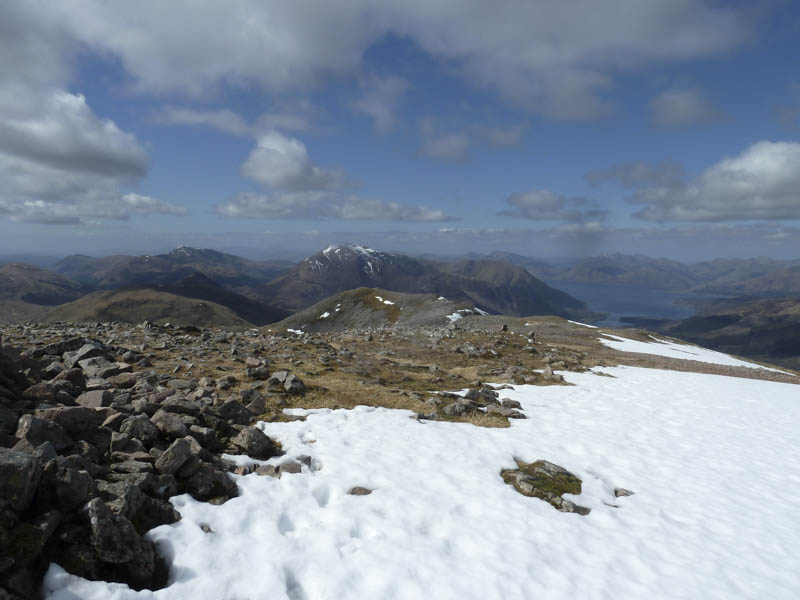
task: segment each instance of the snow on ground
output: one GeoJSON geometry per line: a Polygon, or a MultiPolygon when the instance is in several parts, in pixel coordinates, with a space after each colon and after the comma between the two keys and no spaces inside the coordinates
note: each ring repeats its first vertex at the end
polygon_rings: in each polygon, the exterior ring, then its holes
{"type": "Polygon", "coordinates": [[[463,316],[460,312],[455,312],[451,314],[446,316],[446,318],[452,322],[456,321],[464,317],[463,316]]]}
{"type": "Polygon", "coordinates": [[[151,598],[207,600],[306,599],[536,599],[748,598],[797,599],[800,595],[800,457],[798,387],[782,383],[629,367],[604,368],[609,375],[562,373],[573,386],[521,387],[500,394],[519,401],[530,419],[513,422],[510,429],[486,429],[464,424],[415,421],[407,411],[372,408],[310,411],[306,422],[261,424],[266,432],[281,441],[288,455],[273,462],[309,454],[322,469],[276,479],[254,475],[236,477],[242,495],[218,507],[180,496],[172,499],[184,519],[149,533],[172,562],[172,585],[158,592],[133,592],[121,585],[83,581],[52,565],[45,582],[50,600],[151,598]],[[589,516],[561,513],[541,500],[524,497],[502,482],[499,469],[514,466],[514,456],[526,461],[547,458],[583,478],[583,494],[569,499],[592,509],[589,516]],[[346,494],[355,485],[375,490],[369,497],[346,494]],[[615,499],[614,487],[630,488],[636,495],[615,499]]]}
{"type": "Polygon", "coordinates": [[[612,340],[598,338],[601,343],[618,351],[647,354],[728,366],[738,366],[789,374],[788,372],[737,359],[729,355],[704,348],[653,338],[655,342],[643,342],[605,333],[603,335],[614,339],[612,340]]]}
{"type": "Polygon", "coordinates": [[[327,311],[325,311],[325,312],[321,314],[319,318],[321,319],[328,318],[330,315],[331,314],[327,311]]]}
{"type": "Polygon", "coordinates": [[[579,322],[570,320],[568,320],[568,322],[574,324],[585,327],[594,329],[598,328],[595,326],[579,322]]]}
{"type": "Polygon", "coordinates": [[[287,328],[287,332],[292,333],[298,335],[304,335],[304,332],[301,330],[289,328],[287,328]]]}

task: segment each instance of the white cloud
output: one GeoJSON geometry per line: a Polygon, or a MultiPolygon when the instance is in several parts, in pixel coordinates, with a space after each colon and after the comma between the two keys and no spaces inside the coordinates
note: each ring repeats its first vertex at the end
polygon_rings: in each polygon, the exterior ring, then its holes
{"type": "Polygon", "coordinates": [[[484,87],[529,110],[555,118],[573,119],[594,118],[612,109],[605,95],[615,74],[661,64],[702,58],[719,54],[747,41],[752,27],[745,12],[710,0],[582,0],[575,2],[536,2],[512,0],[499,6],[480,0],[434,0],[376,4],[367,0],[338,3],[321,0],[298,2],[267,2],[260,0],[242,0],[234,4],[177,0],[159,4],[135,2],[110,5],[102,0],[85,0],[78,2],[48,4],[39,16],[90,48],[118,57],[140,92],[179,93],[203,98],[224,86],[257,87],[271,93],[305,91],[333,76],[349,76],[360,71],[365,50],[388,34],[406,38],[434,58],[452,65],[457,73],[477,87],[484,87]]]}
{"type": "Polygon", "coordinates": [[[332,193],[321,191],[306,191],[302,192],[286,192],[269,195],[263,194],[240,193],[227,202],[217,207],[217,214],[230,217],[277,219],[310,219],[331,218],[347,220],[422,222],[436,222],[454,220],[442,211],[428,208],[424,206],[414,206],[365,198],[353,195],[332,193]]]}
{"type": "Polygon", "coordinates": [[[500,211],[498,215],[515,217],[543,221],[564,221],[587,227],[589,223],[598,223],[604,219],[609,212],[592,205],[588,200],[581,198],[569,198],[552,192],[548,190],[541,189],[522,193],[511,194],[506,200],[510,208],[500,211]]]}
{"type": "Polygon", "coordinates": [[[131,193],[122,196],[121,201],[126,213],[130,212],[141,215],[159,214],[179,216],[184,216],[189,214],[189,210],[184,207],[176,205],[147,196],[131,193]]]}
{"type": "Polygon", "coordinates": [[[701,90],[694,88],[680,89],[676,88],[663,91],[651,100],[650,107],[651,115],[655,124],[660,127],[683,127],[695,124],[708,122],[718,118],[719,114],[701,90]]]}
{"type": "Polygon", "coordinates": [[[384,133],[391,131],[395,125],[395,113],[398,103],[409,87],[408,81],[396,76],[381,77],[373,76],[362,82],[363,95],[353,103],[354,110],[371,117],[377,130],[384,133]]]}
{"type": "Polygon", "coordinates": [[[469,154],[470,141],[467,135],[462,133],[453,133],[434,136],[426,139],[419,151],[422,156],[436,160],[450,162],[460,162],[464,161],[468,158],[469,154]]]}
{"type": "Polygon", "coordinates": [[[337,170],[325,169],[312,165],[303,141],[288,137],[276,131],[269,131],[260,136],[256,145],[241,168],[242,175],[268,186],[292,190],[327,190],[340,189],[347,186],[347,179],[343,172],[337,170]]]}
{"type": "Polygon", "coordinates": [[[691,179],[669,177],[661,179],[634,178],[625,181],[635,189],[629,200],[643,206],[636,216],[642,219],[656,221],[735,221],[800,219],[800,143],[762,141],[752,145],[737,156],[725,158],[691,179]]]}
{"type": "Polygon", "coordinates": [[[232,135],[258,137],[261,133],[276,129],[288,131],[305,131],[311,127],[308,117],[298,112],[266,112],[259,116],[255,123],[249,123],[238,114],[228,109],[198,109],[185,107],[167,106],[154,116],[154,121],[161,124],[172,125],[202,126],[211,128],[232,135]]]}

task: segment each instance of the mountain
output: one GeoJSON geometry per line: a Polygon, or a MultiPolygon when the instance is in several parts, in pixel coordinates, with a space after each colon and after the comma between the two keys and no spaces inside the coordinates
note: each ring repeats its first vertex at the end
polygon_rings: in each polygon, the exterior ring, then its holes
{"type": "Polygon", "coordinates": [[[136,323],[146,320],[156,323],[171,322],[178,325],[215,326],[258,326],[277,321],[287,316],[287,313],[226,289],[201,273],[194,273],[173,284],[153,284],[123,287],[117,290],[96,292],[52,310],[43,316],[41,320],[50,322],[57,321],[79,322],[94,321],[114,321],[136,323]]]}
{"type": "Polygon", "coordinates": [[[83,283],[94,289],[108,289],[139,284],[170,283],[177,281],[195,272],[200,272],[222,285],[240,291],[247,291],[248,287],[268,281],[287,269],[292,263],[256,261],[208,249],[199,249],[182,246],[166,254],[134,256],[119,255],[100,258],[78,255],[66,257],[54,266],[54,271],[83,283]]]}
{"type": "Polygon", "coordinates": [[[521,267],[496,261],[474,260],[443,262],[414,258],[406,255],[385,253],[355,244],[331,246],[306,259],[268,284],[257,287],[254,291],[277,307],[289,310],[300,310],[337,293],[363,287],[374,287],[398,292],[432,294],[445,297],[453,301],[469,303],[487,312],[515,315],[548,314],[587,318],[588,311],[582,302],[541,282],[521,267]]]}
{"type": "Polygon", "coordinates": [[[754,259],[720,259],[696,265],[695,269],[707,277],[707,281],[696,287],[701,291],[724,293],[731,293],[739,295],[789,295],[800,294],[800,262],[789,263],[766,258],[754,259]]]}
{"type": "Polygon", "coordinates": [[[72,301],[82,296],[86,291],[81,284],[48,270],[22,263],[11,263],[0,266],[0,323],[10,323],[36,319],[50,307],[72,301]]]}
{"type": "Polygon", "coordinates": [[[417,327],[440,326],[470,314],[480,314],[473,306],[462,302],[455,302],[434,294],[412,294],[393,292],[376,288],[360,288],[336,294],[269,327],[274,330],[291,330],[307,332],[339,332],[351,329],[379,328],[385,325],[404,327],[417,327]]]}
{"type": "Polygon", "coordinates": [[[633,285],[677,291],[689,290],[701,281],[688,265],[667,259],[659,259],[636,255],[611,254],[583,259],[570,267],[559,272],[555,272],[550,278],[556,280],[633,285]]]}

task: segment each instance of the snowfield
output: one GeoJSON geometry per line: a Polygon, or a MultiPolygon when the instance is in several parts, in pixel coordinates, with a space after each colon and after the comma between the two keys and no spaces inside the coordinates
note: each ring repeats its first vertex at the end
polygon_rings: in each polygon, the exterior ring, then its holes
{"type": "Polygon", "coordinates": [[[647,354],[728,366],[753,368],[792,375],[787,372],[738,359],[727,354],[700,347],[672,342],[667,340],[658,340],[656,337],[654,342],[644,342],[610,334],[602,333],[613,340],[598,338],[602,344],[618,351],[647,354]]]}
{"type": "Polygon", "coordinates": [[[280,599],[422,599],[451,600],[537,599],[750,598],[797,599],[800,592],[800,387],[791,384],[631,367],[613,367],[597,373],[562,373],[573,386],[519,386],[500,395],[519,401],[529,419],[514,421],[510,429],[485,429],[466,424],[415,421],[407,411],[372,408],[309,411],[306,422],[261,424],[266,433],[280,440],[288,454],[272,463],[309,454],[319,469],[276,479],[254,475],[237,477],[242,495],[218,507],[180,496],[172,499],[184,519],[149,533],[172,563],[171,586],[158,592],[134,592],[122,585],[83,581],[52,565],[45,584],[53,600],[146,598],[207,600],[280,599]],[[526,461],[546,458],[583,478],[583,493],[570,499],[591,509],[589,516],[561,513],[543,501],[522,496],[501,481],[500,468],[514,467],[514,456],[526,461]],[[368,496],[347,495],[353,485],[375,490],[368,496]],[[614,487],[632,489],[636,495],[615,499],[614,487]]]}

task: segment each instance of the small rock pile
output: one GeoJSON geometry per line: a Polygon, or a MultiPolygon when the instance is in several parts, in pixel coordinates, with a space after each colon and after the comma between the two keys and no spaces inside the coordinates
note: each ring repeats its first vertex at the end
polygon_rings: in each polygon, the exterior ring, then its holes
{"type": "Polygon", "coordinates": [[[576,513],[584,516],[590,514],[590,509],[575,504],[569,500],[562,498],[563,494],[580,495],[583,484],[579,478],[559,465],[543,460],[538,460],[532,463],[517,461],[518,469],[505,469],[501,471],[501,476],[506,484],[512,485],[516,491],[526,496],[539,498],[547,502],[561,512],[576,513]]]}
{"type": "Polygon", "coordinates": [[[500,399],[500,395],[491,385],[479,385],[467,390],[463,396],[452,392],[442,392],[430,397],[425,401],[435,409],[428,413],[418,413],[418,418],[428,420],[445,420],[479,414],[494,414],[504,418],[524,419],[527,417],[521,412],[521,405],[516,401],[508,399],[500,399]]]}
{"type": "MultiPolygon", "coordinates": [[[[123,582],[136,589],[158,589],[166,585],[168,573],[153,544],[142,536],[149,529],[181,519],[167,499],[186,492],[198,500],[220,503],[238,495],[238,487],[229,474],[234,466],[222,460],[220,453],[243,454],[261,460],[282,454],[279,446],[251,423],[265,409],[265,398],[256,388],[231,398],[221,394],[236,382],[235,377],[180,379],[141,369],[149,366],[147,358],[137,352],[81,336],[35,347],[22,354],[0,343],[0,598],[37,598],[42,577],[50,562],[56,562],[70,572],[89,579],[123,582]]],[[[270,376],[266,360],[247,363],[245,376],[268,381],[269,388],[280,386],[284,394],[304,392],[304,385],[293,373],[281,372],[270,376]]]]}

